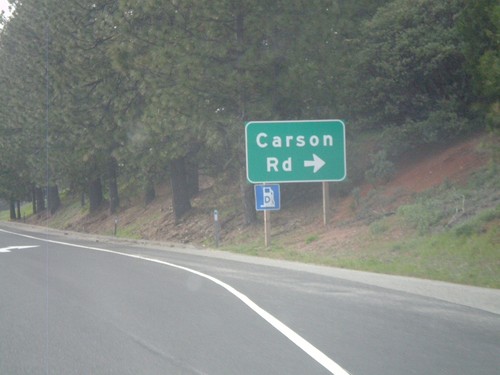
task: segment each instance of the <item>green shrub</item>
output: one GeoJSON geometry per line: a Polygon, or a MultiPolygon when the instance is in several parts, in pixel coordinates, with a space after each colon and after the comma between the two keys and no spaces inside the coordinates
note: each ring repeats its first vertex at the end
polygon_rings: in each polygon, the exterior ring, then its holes
{"type": "Polygon", "coordinates": [[[354,209],[358,208],[360,204],[361,196],[361,189],[358,187],[357,187],[353,189],[351,193],[354,199],[351,208],[354,209]]]}
{"type": "Polygon", "coordinates": [[[318,240],[320,238],[316,235],[310,235],[310,236],[306,238],[305,243],[308,244],[309,244],[318,240]]]}
{"type": "Polygon", "coordinates": [[[481,212],[478,216],[478,220],[484,223],[487,223],[492,221],[496,219],[500,219],[500,205],[498,205],[493,209],[488,210],[481,212]]]}
{"type": "Polygon", "coordinates": [[[383,220],[378,220],[370,224],[369,229],[370,229],[370,233],[376,235],[384,233],[388,231],[389,227],[389,226],[386,221],[387,220],[381,219],[383,220]]]}
{"type": "Polygon", "coordinates": [[[455,228],[455,231],[454,231],[457,236],[462,236],[466,237],[471,236],[471,235],[480,233],[482,225],[481,225],[479,221],[475,220],[471,220],[471,221],[465,223],[455,228]]]}
{"type": "Polygon", "coordinates": [[[401,206],[396,213],[403,218],[404,222],[411,227],[417,229],[420,235],[428,233],[433,226],[437,225],[443,216],[442,210],[439,207],[439,202],[432,200],[427,200],[424,202],[418,202],[414,204],[401,206]]]}
{"type": "Polygon", "coordinates": [[[365,172],[365,176],[369,182],[373,183],[380,182],[386,182],[392,178],[395,172],[394,163],[387,159],[387,154],[385,150],[381,150],[375,154],[372,158],[371,163],[371,167],[365,172]]]}
{"type": "Polygon", "coordinates": [[[485,228],[485,224],[500,218],[500,205],[496,207],[496,208],[484,211],[480,213],[476,216],[468,221],[456,227],[454,231],[457,236],[469,236],[483,232],[485,228]]]}

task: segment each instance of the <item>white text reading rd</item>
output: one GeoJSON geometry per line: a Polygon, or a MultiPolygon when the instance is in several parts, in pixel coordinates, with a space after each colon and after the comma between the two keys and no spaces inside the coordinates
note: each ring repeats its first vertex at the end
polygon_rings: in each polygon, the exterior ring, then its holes
{"type": "MultiPolygon", "coordinates": [[[[302,135],[297,135],[271,136],[264,132],[260,132],[255,138],[256,144],[261,148],[291,148],[296,147],[301,148],[306,146],[315,148],[320,147],[333,147],[333,136],[328,134],[319,136],[315,135],[308,136],[302,135]]],[[[281,161],[275,157],[266,157],[266,172],[279,172],[280,170],[284,172],[292,172],[293,168],[293,160],[291,156],[281,161]]],[[[303,160],[303,165],[305,168],[312,167],[313,174],[321,169],[325,164],[325,162],[315,154],[310,155],[311,159],[303,160]]]]}

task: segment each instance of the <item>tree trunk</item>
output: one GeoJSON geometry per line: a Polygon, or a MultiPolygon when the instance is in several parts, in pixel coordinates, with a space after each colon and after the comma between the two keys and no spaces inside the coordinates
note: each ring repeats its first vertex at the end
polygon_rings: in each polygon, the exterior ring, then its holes
{"type": "Polygon", "coordinates": [[[108,185],[110,202],[109,209],[110,214],[115,214],[119,206],[119,197],[117,181],[117,172],[118,164],[115,158],[111,157],[108,162],[108,185]]]}
{"type": "Polygon", "coordinates": [[[90,213],[95,213],[100,207],[103,201],[103,197],[101,180],[100,177],[98,177],[91,180],[89,186],[89,202],[90,206],[89,209],[90,213]]]}
{"type": "Polygon", "coordinates": [[[10,220],[16,220],[15,199],[10,199],[10,220]]]}
{"type": "Polygon", "coordinates": [[[36,207],[36,212],[39,213],[45,210],[45,199],[43,189],[40,187],[35,187],[36,207]]]}
{"type": "Polygon", "coordinates": [[[151,178],[148,178],[145,185],[144,190],[144,201],[145,205],[147,205],[153,201],[155,199],[156,195],[154,184],[151,178]]]}
{"type": "Polygon", "coordinates": [[[36,196],[36,187],[33,183],[32,188],[32,206],[33,214],[35,214],[37,213],[36,196]]]}
{"type": "Polygon", "coordinates": [[[16,201],[17,215],[17,219],[20,220],[22,219],[21,214],[21,207],[20,207],[21,205],[19,200],[16,201]]]}
{"type": "Polygon", "coordinates": [[[187,183],[185,162],[185,158],[178,158],[171,161],[171,176],[172,198],[172,203],[174,214],[175,221],[178,222],[185,213],[191,209],[189,191],[187,183]]]}
{"type": "Polygon", "coordinates": [[[48,201],[47,203],[50,214],[54,214],[59,208],[61,203],[59,194],[58,187],[57,185],[53,185],[48,187],[47,199],[48,201]]]}
{"type": "Polygon", "coordinates": [[[195,196],[199,193],[199,178],[198,167],[197,163],[191,161],[186,163],[186,179],[188,187],[190,199],[191,198],[195,196]]]}
{"type": "Polygon", "coordinates": [[[255,201],[254,190],[253,185],[249,184],[246,178],[245,172],[243,167],[240,172],[240,186],[241,194],[243,198],[244,212],[245,225],[250,225],[256,223],[257,217],[255,207],[255,201]]]}

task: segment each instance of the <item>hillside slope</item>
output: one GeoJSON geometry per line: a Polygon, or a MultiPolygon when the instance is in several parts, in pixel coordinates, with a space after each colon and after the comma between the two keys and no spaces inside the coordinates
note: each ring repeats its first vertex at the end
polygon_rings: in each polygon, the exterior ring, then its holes
{"type": "Polygon", "coordinates": [[[113,235],[117,222],[117,235],[121,237],[187,243],[208,247],[215,247],[213,212],[218,209],[221,226],[221,247],[231,251],[389,273],[394,273],[488,286],[500,287],[500,210],[500,179],[495,165],[491,165],[491,136],[480,134],[444,148],[435,148],[406,155],[398,164],[394,178],[383,184],[358,186],[358,195],[338,196],[334,182],[330,186],[331,196],[328,225],[323,224],[321,191],[320,184],[303,184],[299,190],[282,186],[282,210],[271,213],[271,248],[265,249],[261,212],[257,225],[244,227],[238,184],[233,181],[202,178],[201,191],[192,201],[193,208],[177,225],[173,217],[168,186],[159,187],[155,202],[145,206],[140,199],[124,199],[118,216],[110,216],[106,209],[90,217],[77,200],[66,199],[64,208],[48,219],[44,216],[30,218],[29,222],[68,230],[109,235],[113,235]],[[482,212],[486,212],[487,220],[478,224],[469,236],[481,235],[478,241],[485,241],[484,259],[471,253],[478,244],[465,245],[463,259],[452,253],[466,242],[455,234],[442,243],[439,236],[471,220],[482,212]],[[429,260],[422,257],[423,250],[429,254],[429,260]],[[434,272],[444,267],[447,273],[434,272]],[[463,268],[464,272],[456,273],[456,267],[463,268]],[[489,267],[485,273],[483,266],[489,267]]]}
{"type": "MultiPolygon", "coordinates": [[[[241,211],[237,184],[230,181],[214,181],[205,177],[202,181],[201,191],[192,201],[193,209],[177,226],[173,219],[168,186],[161,186],[158,190],[156,201],[145,207],[140,200],[126,199],[121,210],[117,216],[109,216],[106,209],[94,216],[87,215],[84,210],[78,208],[79,214],[68,217],[67,207],[48,220],[48,225],[86,232],[106,234],[113,234],[115,219],[118,219],[119,234],[148,239],[187,242],[198,244],[206,243],[213,233],[213,210],[217,209],[220,213],[223,239],[230,241],[243,231],[240,215],[241,211]]],[[[332,196],[330,209],[331,217],[327,232],[334,238],[346,231],[351,232],[355,226],[366,226],[365,222],[356,219],[362,216],[377,216],[392,211],[401,204],[411,202],[417,194],[438,186],[446,182],[452,185],[464,185],[472,178],[472,174],[487,164],[489,157],[483,146],[487,136],[482,134],[465,140],[444,149],[436,149],[417,154],[412,154],[401,160],[394,178],[387,183],[374,186],[367,184],[360,187],[360,201],[367,203],[356,209],[353,196],[338,198],[335,194],[335,183],[331,183],[330,188],[332,196]],[[370,208],[369,200],[377,202],[370,208]]],[[[307,232],[311,229],[323,226],[321,192],[317,184],[310,184],[308,192],[315,195],[305,198],[305,204],[297,200],[286,205],[280,212],[272,212],[273,236],[279,236],[286,233],[287,238],[295,228],[300,232],[307,232]]],[[[46,220],[33,218],[34,223],[46,220]]]]}

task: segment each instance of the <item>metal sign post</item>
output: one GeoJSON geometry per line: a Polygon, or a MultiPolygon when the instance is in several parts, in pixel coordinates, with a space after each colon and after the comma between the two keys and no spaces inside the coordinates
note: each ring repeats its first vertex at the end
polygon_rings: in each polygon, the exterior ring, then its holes
{"type": "Polygon", "coordinates": [[[265,243],[265,247],[268,248],[270,244],[271,230],[271,225],[270,216],[271,212],[267,210],[265,210],[264,213],[264,231],[265,243]]]}
{"type": "Polygon", "coordinates": [[[323,182],[322,185],[323,205],[323,220],[324,226],[327,226],[329,218],[330,197],[329,192],[329,183],[327,182],[323,182]]]}

